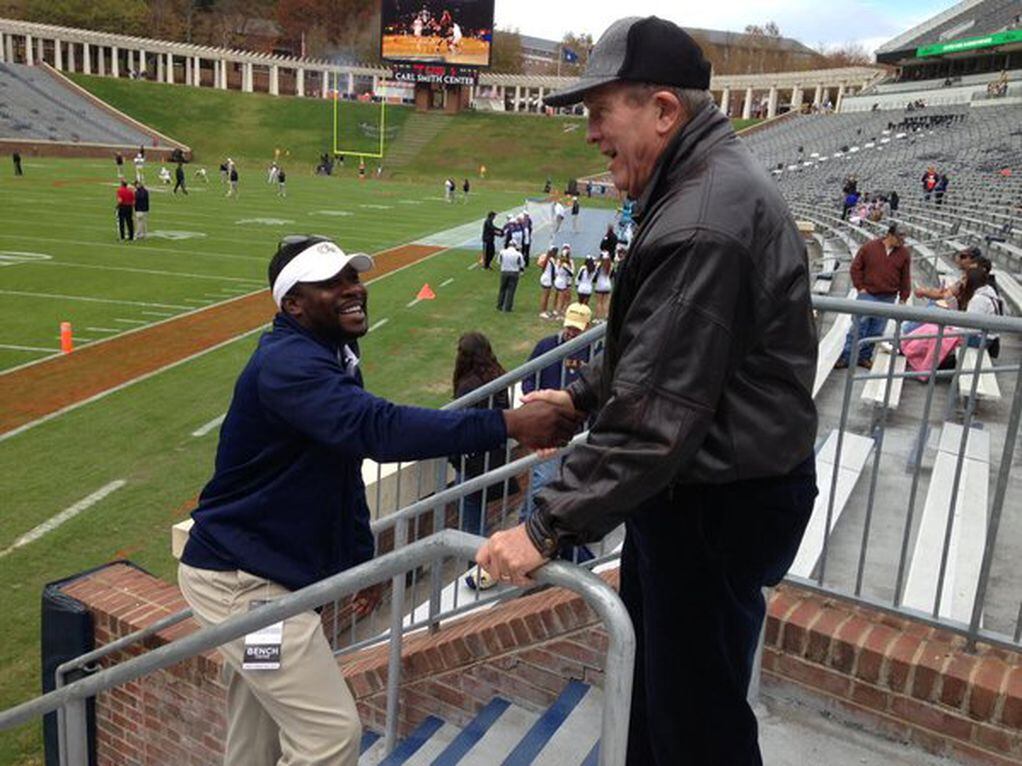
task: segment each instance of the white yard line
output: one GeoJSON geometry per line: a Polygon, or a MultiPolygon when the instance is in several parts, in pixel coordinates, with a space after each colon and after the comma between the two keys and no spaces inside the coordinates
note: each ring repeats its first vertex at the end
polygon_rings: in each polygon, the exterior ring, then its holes
{"type": "Polygon", "coordinates": [[[140,314],[148,316],[163,317],[163,318],[175,316],[176,315],[172,312],[144,311],[140,314]]]}
{"type": "Polygon", "coordinates": [[[122,332],[124,328],[116,328],[90,327],[85,327],[86,331],[99,332],[122,332]]]}
{"type": "Polygon", "coordinates": [[[45,348],[28,346],[5,344],[0,344],[0,349],[4,349],[22,351],[55,353],[55,349],[51,348],[45,348]]]}
{"type": "Polygon", "coordinates": [[[145,320],[139,320],[124,318],[115,318],[114,321],[128,324],[145,325],[149,323],[145,320]]]}
{"type": "MultiPolygon", "coordinates": [[[[78,336],[73,334],[72,338],[73,342],[89,343],[94,341],[94,339],[87,338],[78,336]]],[[[59,336],[54,336],[57,341],[61,340],[61,336],[57,335],[59,336]]]]}
{"type": "Polygon", "coordinates": [[[451,284],[454,280],[454,278],[449,278],[440,284],[440,287],[445,287],[451,284]]]}
{"type": "Polygon", "coordinates": [[[412,307],[419,303],[421,299],[417,298],[413,299],[413,300],[406,304],[406,307],[412,307]]]}
{"type": "Polygon", "coordinates": [[[475,269],[479,267],[479,265],[478,261],[474,261],[472,264],[467,267],[467,270],[471,270],[475,269]]]}
{"type": "Polygon", "coordinates": [[[59,294],[40,293],[23,291],[7,290],[0,290],[0,294],[16,296],[80,301],[87,302],[102,303],[175,309],[188,309],[192,307],[160,303],[131,301],[59,294]]]}
{"type": "MultiPolygon", "coordinates": [[[[262,285],[261,281],[252,279],[236,277],[196,274],[196,273],[126,267],[107,266],[95,264],[85,264],[62,261],[51,261],[35,261],[33,264],[41,264],[64,267],[145,274],[157,276],[167,276],[208,280],[222,282],[236,282],[248,285],[262,285]]],[[[237,288],[224,288],[228,290],[237,288]]]]}
{"type": "Polygon", "coordinates": [[[0,552],[1,558],[26,545],[32,543],[104,499],[109,495],[126,484],[125,480],[120,479],[113,481],[39,525],[20,537],[10,546],[0,552]]]}
{"type": "Polygon", "coordinates": [[[202,437],[219,427],[223,422],[227,414],[223,414],[205,424],[191,433],[192,437],[202,437]]]}
{"type": "Polygon", "coordinates": [[[384,325],[389,321],[389,318],[383,318],[375,323],[369,328],[368,332],[372,332],[378,329],[384,325]]]}

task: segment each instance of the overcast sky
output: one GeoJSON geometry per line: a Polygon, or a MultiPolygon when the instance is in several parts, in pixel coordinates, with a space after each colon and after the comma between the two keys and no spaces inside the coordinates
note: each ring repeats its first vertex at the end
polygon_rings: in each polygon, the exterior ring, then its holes
{"type": "Polygon", "coordinates": [[[871,52],[881,44],[955,4],[952,0],[841,0],[835,3],[824,0],[775,0],[767,4],[759,0],[719,0],[699,3],[674,0],[633,0],[623,3],[593,0],[495,0],[496,28],[516,29],[523,34],[559,41],[568,32],[593,34],[594,41],[611,22],[624,15],[655,15],[672,20],[682,26],[734,31],[742,31],[746,25],[776,21],[784,36],[794,38],[813,48],[821,44],[832,46],[848,42],[860,42],[871,52]]]}

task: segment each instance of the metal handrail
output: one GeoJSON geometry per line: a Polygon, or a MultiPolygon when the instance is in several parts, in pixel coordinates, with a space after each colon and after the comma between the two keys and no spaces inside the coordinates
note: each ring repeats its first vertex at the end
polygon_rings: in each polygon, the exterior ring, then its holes
{"type": "MultiPolygon", "coordinates": [[[[258,610],[235,616],[125,662],[99,672],[0,713],[0,730],[8,729],[64,707],[66,716],[84,717],[84,701],[106,690],[195,656],[271,624],[308,611],[388,578],[403,578],[407,571],[450,557],[472,558],[484,539],[461,531],[445,530],[270,602],[258,610]]],[[[602,719],[599,763],[603,766],[617,765],[625,761],[635,646],[634,630],[626,610],[617,593],[594,573],[563,562],[550,562],[531,573],[536,583],[563,587],[579,594],[603,621],[609,637],[605,675],[605,699],[602,719]]],[[[388,675],[388,706],[396,700],[399,683],[402,636],[400,631],[391,643],[391,671],[388,675]]],[[[388,743],[394,745],[397,722],[395,717],[388,720],[388,743]]],[[[85,732],[84,723],[79,723],[74,730],[85,732]]],[[[394,604],[398,614],[404,605],[394,604]]]]}

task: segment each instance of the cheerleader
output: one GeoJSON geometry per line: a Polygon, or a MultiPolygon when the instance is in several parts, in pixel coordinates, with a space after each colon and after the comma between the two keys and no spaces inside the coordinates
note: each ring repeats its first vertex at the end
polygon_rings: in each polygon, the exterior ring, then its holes
{"type": "Polygon", "coordinates": [[[553,314],[548,309],[551,288],[553,288],[554,276],[557,266],[557,247],[550,247],[546,252],[541,254],[537,261],[540,271],[541,300],[540,305],[540,319],[553,319],[553,314]]]}
{"type": "Polygon", "coordinates": [[[554,288],[556,295],[555,314],[562,317],[571,301],[571,289],[574,279],[574,269],[569,246],[565,245],[561,252],[557,267],[554,273],[554,288]]]}
{"type": "Polygon", "coordinates": [[[609,301],[613,283],[613,263],[610,253],[604,252],[601,257],[594,284],[594,291],[596,295],[596,305],[595,318],[599,321],[605,321],[608,314],[609,301]]]}
{"type": "Polygon", "coordinates": [[[595,260],[590,254],[585,259],[576,276],[576,288],[579,304],[588,305],[593,291],[597,268],[595,260]]]}

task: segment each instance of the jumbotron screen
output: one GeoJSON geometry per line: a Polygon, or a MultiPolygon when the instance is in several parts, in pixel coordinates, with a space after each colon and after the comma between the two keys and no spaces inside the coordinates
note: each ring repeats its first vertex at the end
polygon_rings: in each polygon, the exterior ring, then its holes
{"type": "Polygon", "coordinates": [[[422,62],[484,67],[490,65],[494,14],[494,0],[383,0],[381,14],[382,29],[381,44],[381,58],[391,61],[422,62]]]}

